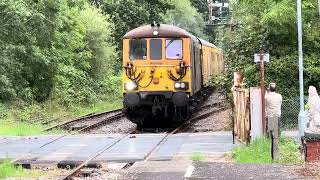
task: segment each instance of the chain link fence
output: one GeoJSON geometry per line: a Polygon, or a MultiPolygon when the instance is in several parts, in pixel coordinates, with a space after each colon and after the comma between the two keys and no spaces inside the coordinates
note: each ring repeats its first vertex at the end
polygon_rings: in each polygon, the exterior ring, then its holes
{"type": "Polygon", "coordinates": [[[283,100],[282,104],[280,122],[279,120],[279,125],[282,131],[283,130],[298,130],[298,117],[300,110],[300,106],[299,99],[292,99],[290,100],[283,100]]]}

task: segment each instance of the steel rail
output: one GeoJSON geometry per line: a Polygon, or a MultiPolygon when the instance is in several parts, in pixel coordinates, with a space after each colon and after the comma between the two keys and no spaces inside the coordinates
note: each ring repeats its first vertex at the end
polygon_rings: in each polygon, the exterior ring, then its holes
{"type": "Polygon", "coordinates": [[[69,124],[79,121],[83,121],[87,119],[92,119],[98,117],[104,116],[112,113],[117,113],[115,112],[123,110],[121,109],[117,109],[115,110],[110,111],[106,112],[99,113],[95,114],[97,113],[91,113],[81,117],[59,123],[48,128],[43,130],[43,132],[44,132],[57,128],[68,125],[69,124]]]}
{"type": "MultiPolygon", "coordinates": [[[[167,140],[169,136],[176,133],[184,128],[191,123],[199,119],[209,116],[214,113],[216,113],[226,108],[223,107],[222,108],[218,108],[211,111],[198,116],[194,117],[183,123],[181,125],[170,132],[166,133],[166,134],[157,144],[147,155],[144,160],[144,162],[148,161],[156,150],[158,150],[161,145],[167,140]]],[[[72,178],[73,176],[77,174],[77,172],[92,160],[100,155],[106,151],[111,148],[122,140],[129,136],[131,134],[137,131],[135,130],[133,130],[128,133],[124,135],[116,141],[110,145],[104,148],[84,162],[77,167],[71,172],[66,176],[60,179],[61,180],[68,180],[72,178]]],[[[208,105],[208,106],[212,106],[220,104],[218,102],[217,104],[208,105]]]]}
{"type": "Polygon", "coordinates": [[[83,132],[91,130],[102,125],[104,125],[108,123],[110,121],[112,121],[116,119],[124,117],[124,115],[121,111],[121,113],[118,113],[107,118],[98,122],[87,126],[77,131],[79,132],[83,132]]]}
{"type": "Polygon", "coordinates": [[[192,118],[182,123],[182,124],[172,131],[167,133],[166,134],[158,143],[153,149],[149,152],[144,160],[144,162],[148,161],[152,156],[154,152],[156,152],[160,147],[163,143],[167,141],[168,137],[176,133],[181,130],[187,126],[191,123],[197,120],[205,118],[213,114],[225,109],[223,106],[222,108],[218,108],[209,112],[202,114],[198,116],[192,118]]]}
{"type": "Polygon", "coordinates": [[[223,105],[224,102],[222,101],[218,101],[220,102],[215,102],[211,104],[205,105],[202,106],[197,109],[201,109],[201,110],[216,106],[220,106],[223,105]]]}
{"type": "Polygon", "coordinates": [[[77,174],[79,170],[80,170],[87,165],[90,161],[94,159],[106,151],[111,148],[122,140],[129,136],[131,134],[135,132],[137,130],[132,130],[126,134],[122,136],[116,141],[111,144],[110,145],[103,148],[95,154],[85,161],[78,166],[69,173],[69,174],[65,176],[58,180],[68,180],[72,178],[73,176],[77,174]]]}
{"type": "MultiPolygon", "coordinates": [[[[75,131],[70,134],[65,134],[58,137],[44,144],[39,147],[32,149],[25,154],[18,157],[12,160],[11,159],[11,163],[15,163],[25,157],[30,153],[34,151],[42,148],[52,143],[56,142],[56,141],[65,137],[69,135],[73,135],[77,134],[81,132],[83,132],[94,129],[94,128],[102,125],[108,123],[106,122],[111,121],[124,116],[121,112],[119,113],[118,113],[100,121],[97,121],[99,122],[87,126],[79,130],[75,131]]],[[[115,112],[120,110],[115,110],[111,111],[97,114],[98,115],[103,115],[115,112]]],[[[85,118],[78,118],[82,120],[85,118]]],[[[74,122],[77,120],[71,120],[74,122]]],[[[92,117],[94,116],[90,116],[88,117],[92,117]]],[[[69,122],[71,122],[70,120],[69,122]]]]}

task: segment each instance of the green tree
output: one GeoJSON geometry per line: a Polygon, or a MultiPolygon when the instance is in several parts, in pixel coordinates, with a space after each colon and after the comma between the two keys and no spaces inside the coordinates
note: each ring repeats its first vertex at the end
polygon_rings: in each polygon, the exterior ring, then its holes
{"type": "Polygon", "coordinates": [[[0,29],[2,33],[0,35],[0,68],[1,72],[0,79],[0,101],[9,101],[16,100],[33,101],[35,100],[40,102],[50,99],[58,100],[67,105],[72,103],[89,102],[96,100],[98,96],[106,94],[105,87],[106,81],[112,73],[109,66],[115,62],[114,48],[111,44],[111,32],[114,26],[109,20],[109,17],[104,15],[96,8],[92,6],[85,0],[74,1],[62,0],[57,1],[53,0],[40,0],[36,1],[20,0],[0,0],[0,29]]]}
{"type": "Polygon", "coordinates": [[[208,5],[207,0],[189,0],[191,1],[191,5],[195,8],[197,9],[198,13],[200,13],[202,16],[204,20],[208,20],[208,5]]]}
{"type": "Polygon", "coordinates": [[[106,15],[110,16],[110,20],[114,23],[114,27],[111,32],[112,41],[116,48],[117,52],[117,63],[113,64],[113,68],[115,72],[119,72],[121,69],[122,41],[122,37],[126,34],[125,33],[135,28],[145,24],[148,24],[154,21],[161,23],[163,21],[160,15],[166,11],[166,10],[171,8],[170,4],[165,0],[92,0],[93,4],[102,9],[106,15]]]}
{"type": "MultiPolygon", "coordinates": [[[[253,63],[253,54],[263,50],[269,52],[271,56],[271,62],[266,65],[266,83],[273,81],[277,82],[281,93],[287,97],[296,97],[298,94],[298,70],[297,45],[296,4],[288,0],[244,0],[242,1],[234,1],[232,5],[233,13],[233,20],[240,24],[232,31],[224,29],[220,31],[219,38],[219,44],[225,51],[225,62],[228,69],[227,74],[229,83],[231,82],[232,72],[237,70],[245,72],[247,86],[257,86],[259,83],[259,67],[253,63]]],[[[319,68],[319,54],[320,34],[319,18],[317,15],[317,10],[316,1],[308,0],[303,2],[304,51],[305,65],[305,85],[314,85],[320,88],[318,81],[320,69],[319,68]]]]}
{"type": "Polygon", "coordinates": [[[168,0],[170,4],[173,8],[166,11],[162,16],[164,20],[165,23],[172,24],[182,28],[199,37],[206,39],[206,34],[205,36],[203,29],[204,31],[205,24],[203,19],[201,15],[197,10],[196,8],[192,6],[190,1],[188,0],[168,0]]]}

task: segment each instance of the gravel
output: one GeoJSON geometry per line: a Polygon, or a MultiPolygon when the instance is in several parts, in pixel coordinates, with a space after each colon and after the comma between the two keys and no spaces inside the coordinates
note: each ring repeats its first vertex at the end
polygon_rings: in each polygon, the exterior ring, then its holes
{"type": "Polygon", "coordinates": [[[226,108],[224,102],[225,98],[222,94],[218,92],[214,92],[207,100],[202,106],[206,106],[210,105],[214,106],[204,108],[197,112],[193,115],[194,117],[211,111],[216,110],[219,108],[225,108],[224,110],[220,110],[206,118],[198,120],[190,125],[184,130],[187,132],[206,132],[223,131],[230,130],[232,129],[231,124],[231,119],[230,117],[231,109],[226,108]],[[217,103],[219,105],[213,105],[217,103]]]}
{"type": "Polygon", "coordinates": [[[133,123],[126,118],[121,118],[118,120],[114,120],[106,125],[90,131],[87,133],[94,134],[122,134],[127,133],[136,129],[136,124],[133,123]]]}
{"type": "Polygon", "coordinates": [[[208,132],[223,131],[227,131],[232,129],[231,126],[231,121],[230,116],[231,110],[229,109],[225,109],[227,110],[219,111],[211,115],[207,118],[199,120],[195,122],[190,125],[186,129],[187,132],[208,132]]]}
{"type": "Polygon", "coordinates": [[[92,117],[83,118],[82,120],[69,123],[61,127],[65,128],[63,129],[72,130],[76,130],[81,129],[85,127],[93,124],[99,122],[103,121],[103,120],[108,118],[120,112],[112,112],[110,113],[104,114],[92,117]]]}

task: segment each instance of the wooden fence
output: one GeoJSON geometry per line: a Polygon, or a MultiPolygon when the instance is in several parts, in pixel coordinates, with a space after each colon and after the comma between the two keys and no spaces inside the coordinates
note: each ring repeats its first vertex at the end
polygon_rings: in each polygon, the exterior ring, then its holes
{"type": "Polygon", "coordinates": [[[234,134],[239,140],[240,140],[247,143],[250,139],[250,104],[249,89],[235,88],[232,93],[233,93],[233,105],[232,109],[233,121],[234,128],[233,126],[234,134]]]}

